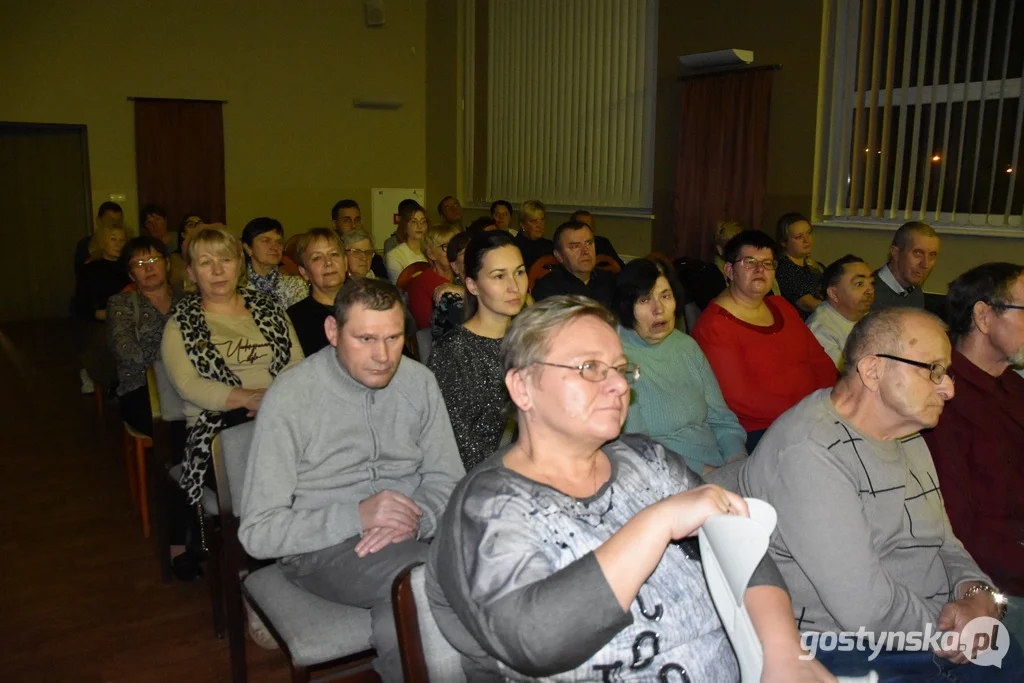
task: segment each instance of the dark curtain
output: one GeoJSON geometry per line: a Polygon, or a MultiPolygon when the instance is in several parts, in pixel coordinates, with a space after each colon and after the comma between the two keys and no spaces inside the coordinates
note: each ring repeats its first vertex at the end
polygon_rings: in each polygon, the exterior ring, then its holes
{"type": "Polygon", "coordinates": [[[136,162],[139,209],[150,203],[159,204],[168,212],[169,230],[177,230],[182,218],[189,214],[197,214],[207,222],[224,222],[226,216],[225,203],[224,151],[222,102],[155,99],[135,99],[136,162]]]}
{"type": "Polygon", "coordinates": [[[722,219],[737,219],[754,228],[760,228],[765,203],[770,103],[774,67],[687,78],[682,81],[682,108],[675,195],[675,244],[678,255],[709,260],[714,256],[713,225],[722,219]]]}

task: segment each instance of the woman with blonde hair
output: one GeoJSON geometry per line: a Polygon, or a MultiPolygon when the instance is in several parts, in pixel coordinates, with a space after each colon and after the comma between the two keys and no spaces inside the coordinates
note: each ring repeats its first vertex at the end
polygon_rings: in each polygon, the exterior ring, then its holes
{"type": "Polygon", "coordinates": [[[78,270],[73,306],[73,312],[80,344],[80,358],[83,369],[80,373],[83,393],[93,393],[93,382],[99,382],[109,388],[117,381],[116,363],[106,343],[105,329],[103,324],[107,316],[107,300],[131,283],[120,260],[121,252],[127,238],[126,229],[120,224],[99,222],[96,227],[89,245],[90,259],[78,270]]]}
{"type": "Polygon", "coordinates": [[[443,293],[462,290],[458,285],[453,285],[454,272],[447,255],[448,243],[461,232],[456,226],[446,223],[428,228],[422,240],[422,251],[431,268],[416,276],[407,287],[409,310],[416,323],[417,330],[429,327],[435,305],[443,293]]]}
{"type": "Polygon", "coordinates": [[[239,281],[246,267],[241,242],[224,229],[205,227],[192,237],[189,245],[188,274],[198,291],[182,298],[174,307],[163,334],[161,356],[173,384],[183,399],[187,425],[186,447],[181,482],[191,504],[199,504],[209,465],[212,439],[222,429],[255,417],[266,388],[280,372],[303,358],[301,347],[291,323],[275,297],[251,289],[239,288],[239,281]]]}
{"type": "Polygon", "coordinates": [[[398,228],[396,232],[397,246],[386,253],[385,260],[390,281],[394,284],[403,270],[414,262],[428,262],[422,252],[421,241],[429,226],[425,210],[417,202],[410,200],[405,200],[400,207],[398,228]]]}
{"type": "Polygon", "coordinates": [[[544,236],[546,225],[546,206],[539,200],[527,200],[521,205],[519,213],[520,231],[515,237],[515,242],[522,254],[527,273],[535,261],[544,256],[553,256],[553,242],[544,236]]]}

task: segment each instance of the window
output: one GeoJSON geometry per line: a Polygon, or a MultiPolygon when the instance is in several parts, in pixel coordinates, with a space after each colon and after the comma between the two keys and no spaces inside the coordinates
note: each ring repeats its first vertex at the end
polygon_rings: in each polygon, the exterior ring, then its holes
{"type": "Polygon", "coordinates": [[[656,86],[657,0],[481,0],[468,3],[465,125],[463,140],[466,192],[478,203],[505,198],[515,203],[536,197],[553,206],[584,207],[650,211],[652,200],[654,113],[656,86]]]}
{"type": "Polygon", "coordinates": [[[899,223],[914,219],[947,226],[1019,233],[1024,209],[1024,176],[1020,172],[1024,102],[1021,85],[1024,68],[1024,5],[1014,0],[896,0],[890,3],[867,0],[827,0],[821,70],[823,101],[819,126],[815,214],[829,221],[899,223]]]}

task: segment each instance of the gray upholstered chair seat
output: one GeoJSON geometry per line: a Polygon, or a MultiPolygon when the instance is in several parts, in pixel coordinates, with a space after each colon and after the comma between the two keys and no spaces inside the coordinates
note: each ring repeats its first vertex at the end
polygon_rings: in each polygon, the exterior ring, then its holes
{"type": "Polygon", "coordinates": [[[466,678],[462,668],[461,656],[445,638],[439,629],[430,609],[425,589],[425,565],[419,565],[413,569],[410,575],[411,588],[415,599],[420,638],[422,644],[424,661],[426,665],[430,681],[441,683],[464,683],[466,678]]]}
{"type": "Polygon", "coordinates": [[[339,604],[321,598],[297,586],[285,577],[280,567],[276,563],[260,569],[248,575],[242,585],[253,601],[266,615],[291,653],[293,662],[299,665],[308,666],[344,657],[354,653],[370,649],[370,611],[339,604]]]}

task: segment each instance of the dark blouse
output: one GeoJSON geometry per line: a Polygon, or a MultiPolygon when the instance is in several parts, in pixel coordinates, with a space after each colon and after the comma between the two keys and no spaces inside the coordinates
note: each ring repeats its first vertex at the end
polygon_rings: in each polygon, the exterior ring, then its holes
{"type": "Polygon", "coordinates": [[[97,311],[106,309],[108,298],[124,289],[130,282],[124,266],[118,261],[110,261],[103,258],[85,263],[78,272],[76,285],[74,310],[76,317],[86,321],[99,322],[95,316],[97,311]]]}
{"type": "Polygon", "coordinates": [[[776,277],[781,295],[797,309],[802,319],[806,320],[810,313],[802,310],[797,305],[797,301],[804,296],[809,294],[821,299],[821,281],[823,269],[819,263],[808,258],[805,266],[798,266],[787,256],[783,254],[776,271],[776,277]]]}
{"type": "Polygon", "coordinates": [[[324,320],[334,315],[333,308],[318,301],[310,295],[287,309],[287,313],[297,334],[304,356],[308,357],[328,345],[328,341],[324,329],[324,320]]]}
{"type": "Polygon", "coordinates": [[[498,449],[506,422],[504,410],[508,402],[499,357],[500,340],[479,336],[459,326],[433,346],[428,365],[435,375],[447,408],[462,461],[467,471],[498,449]]]}
{"type": "Polygon", "coordinates": [[[167,314],[162,313],[143,295],[136,291],[117,293],[108,299],[106,326],[109,344],[117,363],[118,384],[116,393],[121,396],[146,385],[146,371],[160,356],[164,327],[180,295],[175,294],[167,314]]]}

